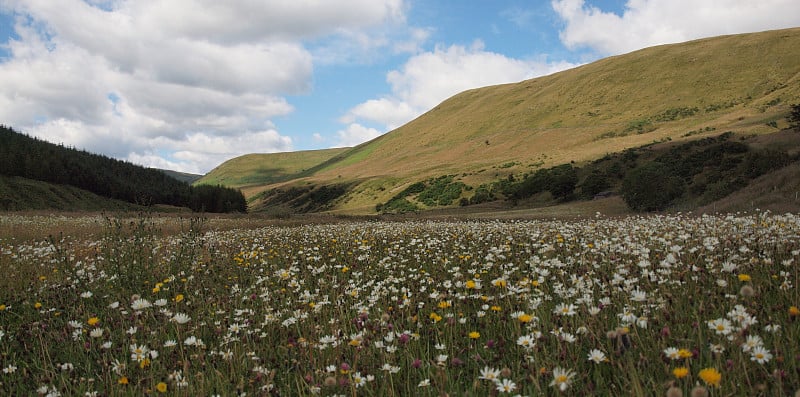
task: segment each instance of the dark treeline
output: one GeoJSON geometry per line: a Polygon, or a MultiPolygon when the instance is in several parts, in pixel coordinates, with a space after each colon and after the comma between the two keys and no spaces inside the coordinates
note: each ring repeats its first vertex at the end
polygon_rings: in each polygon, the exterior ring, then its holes
{"type": "Polygon", "coordinates": [[[99,195],[141,205],[163,204],[190,208],[194,211],[221,212],[247,211],[246,200],[239,190],[218,186],[203,186],[193,187],[175,179],[158,170],[143,167],[104,156],[49,143],[17,132],[9,127],[0,125],[0,175],[17,176],[56,184],[69,185],[89,191],[99,195]]]}

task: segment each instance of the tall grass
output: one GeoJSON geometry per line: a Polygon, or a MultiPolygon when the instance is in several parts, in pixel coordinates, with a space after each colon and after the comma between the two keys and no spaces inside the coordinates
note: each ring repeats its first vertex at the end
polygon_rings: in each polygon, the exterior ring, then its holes
{"type": "Polygon", "coordinates": [[[800,334],[796,263],[800,250],[800,216],[763,213],[722,217],[652,216],[560,222],[507,221],[461,222],[357,222],[214,231],[202,217],[187,221],[179,233],[164,233],[152,218],[125,220],[107,218],[101,234],[90,239],[66,236],[31,242],[0,239],[0,264],[5,276],[0,283],[0,392],[4,395],[242,395],[663,395],[668,391],[688,395],[698,385],[714,395],[788,395],[800,389],[800,334]]]}

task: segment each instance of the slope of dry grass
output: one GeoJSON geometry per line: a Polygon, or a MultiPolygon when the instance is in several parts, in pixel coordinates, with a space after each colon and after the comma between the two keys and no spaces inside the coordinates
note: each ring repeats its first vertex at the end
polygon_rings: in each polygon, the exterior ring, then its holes
{"type": "Polygon", "coordinates": [[[787,125],[784,119],[790,104],[800,102],[800,62],[800,28],[718,37],[671,45],[659,46],[605,59],[563,72],[517,83],[470,90],[454,96],[415,120],[374,140],[328,158],[309,171],[273,181],[262,178],[262,184],[250,183],[245,175],[239,185],[250,184],[246,194],[256,194],[298,175],[298,183],[321,185],[336,182],[357,182],[356,186],[339,205],[340,210],[359,213],[371,212],[377,202],[385,201],[410,183],[439,175],[460,174],[466,183],[476,185],[512,173],[520,174],[538,167],[591,160],[627,148],[667,139],[678,140],[695,138],[727,131],[743,134],[767,134],[787,125]],[[496,170],[502,164],[513,164],[501,171],[496,170]]]}

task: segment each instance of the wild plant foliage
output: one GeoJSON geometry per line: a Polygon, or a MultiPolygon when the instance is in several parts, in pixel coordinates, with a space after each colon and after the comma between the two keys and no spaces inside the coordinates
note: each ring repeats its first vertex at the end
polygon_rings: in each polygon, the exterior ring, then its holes
{"type": "MultiPolygon", "coordinates": [[[[203,219],[190,220],[179,234],[163,235],[158,219],[121,220],[107,218],[96,236],[62,236],[40,241],[0,240],[0,264],[5,273],[0,284],[0,390],[3,395],[303,395],[689,395],[692,391],[714,395],[787,395],[800,390],[800,299],[797,292],[800,227],[799,216],[758,213],[726,216],[654,216],[611,219],[600,216],[580,221],[357,222],[211,231],[203,219]]],[[[4,225],[27,222],[24,216],[1,216],[4,225]]]]}

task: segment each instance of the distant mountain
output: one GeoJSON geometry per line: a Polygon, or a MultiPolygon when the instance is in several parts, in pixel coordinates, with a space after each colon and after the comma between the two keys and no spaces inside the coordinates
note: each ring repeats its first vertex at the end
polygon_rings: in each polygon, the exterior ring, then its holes
{"type": "MultiPolygon", "coordinates": [[[[562,164],[580,165],[626,149],[663,141],[689,141],[730,131],[736,136],[768,134],[786,127],[789,106],[800,101],[800,28],[725,36],[654,47],[603,59],[577,68],[525,81],[470,90],[454,96],[411,122],[380,137],[326,159],[289,179],[258,178],[259,164],[227,176],[232,186],[241,186],[242,181],[250,181],[245,193],[254,209],[280,208],[287,211],[333,211],[351,213],[370,213],[399,194],[440,177],[450,176],[451,182],[463,185],[457,197],[469,200],[481,186],[509,178],[518,180],[536,171],[562,164]]],[[[436,207],[418,201],[418,192],[408,194],[411,202],[421,209],[436,207]]],[[[282,164],[276,161],[262,167],[280,169],[282,164]]]]}
{"type": "MultiPolygon", "coordinates": [[[[213,212],[246,211],[247,207],[243,194],[236,189],[213,186],[192,187],[171,177],[160,171],[139,166],[107,157],[54,144],[21,134],[6,126],[0,126],[0,176],[21,178],[80,189],[107,198],[141,206],[166,205],[191,208],[191,210],[213,212]]],[[[0,197],[0,204],[9,203],[4,209],[24,209],[25,200],[12,199],[8,197],[0,197]]],[[[42,184],[25,183],[19,179],[6,179],[19,189],[40,189],[42,184]]],[[[15,192],[14,197],[33,197],[34,192],[15,192]]]]}

